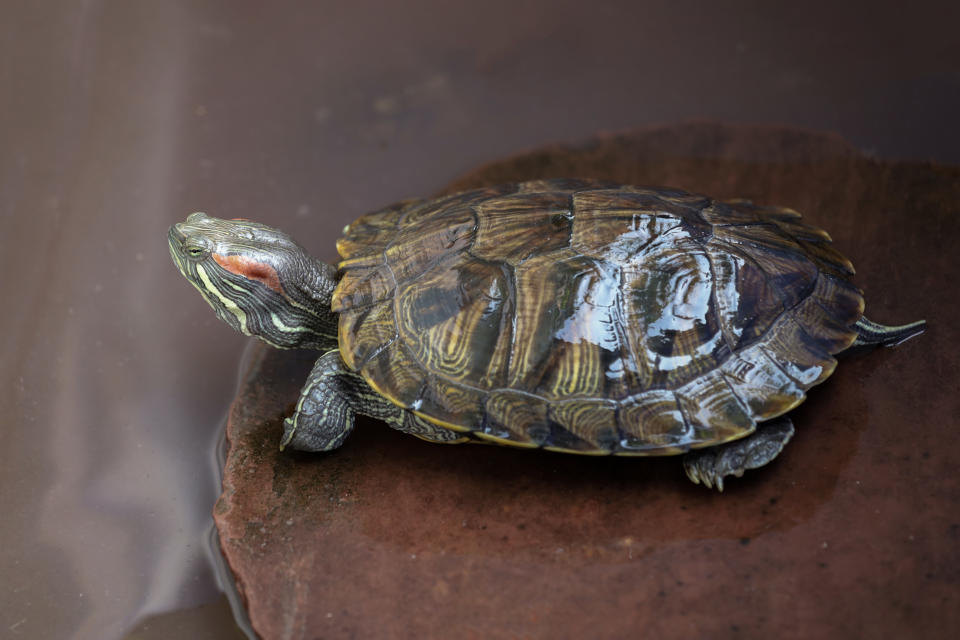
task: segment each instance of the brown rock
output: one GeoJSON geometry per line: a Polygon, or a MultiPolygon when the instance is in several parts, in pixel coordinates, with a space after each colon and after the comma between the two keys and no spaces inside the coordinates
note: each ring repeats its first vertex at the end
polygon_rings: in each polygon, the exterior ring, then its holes
{"type": "Polygon", "coordinates": [[[701,124],[604,137],[581,146],[545,148],[492,164],[456,181],[449,189],[535,177],[584,176],[685,188],[716,195],[791,206],[825,229],[860,270],[857,281],[866,292],[869,316],[884,323],[928,319],[928,333],[896,350],[881,349],[843,359],[836,374],[792,414],[798,435],[775,464],[728,483],[722,496],[687,482],[677,458],[647,460],[582,457],[486,446],[440,446],[400,434],[373,420],[363,420],[341,450],[321,456],[277,451],[282,418],[291,411],[314,355],[254,348],[228,427],[230,449],[215,517],[223,549],[257,632],[265,638],[378,638],[955,637],[960,629],[960,480],[956,474],[958,402],[958,265],[960,170],[927,164],[883,162],[860,155],[838,138],[794,130],[701,124]]]}

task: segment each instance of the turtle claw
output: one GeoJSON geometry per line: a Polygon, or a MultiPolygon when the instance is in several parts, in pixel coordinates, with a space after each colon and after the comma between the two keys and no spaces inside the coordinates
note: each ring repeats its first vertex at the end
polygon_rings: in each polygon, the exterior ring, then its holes
{"type": "Polygon", "coordinates": [[[716,474],[713,466],[709,463],[703,464],[710,459],[707,455],[698,452],[686,455],[683,462],[685,471],[688,478],[695,484],[703,484],[704,488],[711,489],[716,488],[719,492],[723,492],[723,476],[716,474]]]}
{"type": "Polygon", "coordinates": [[[755,433],[742,439],[722,445],[702,449],[690,452],[682,460],[687,477],[696,484],[702,484],[709,489],[716,488],[719,493],[724,491],[724,478],[728,476],[741,477],[746,469],[752,469],[765,465],[777,456],[793,435],[794,429],[789,419],[781,418],[762,425],[755,433]]]}

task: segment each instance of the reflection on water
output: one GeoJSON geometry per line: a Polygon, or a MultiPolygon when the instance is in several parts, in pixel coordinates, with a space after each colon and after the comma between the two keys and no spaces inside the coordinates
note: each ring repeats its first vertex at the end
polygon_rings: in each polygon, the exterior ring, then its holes
{"type": "MultiPolygon", "coordinates": [[[[213,579],[221,594],[213,597],[207,592],[191,601],[189,606],[170,610],[148,603],[140,609],[133,624],[124,636],[125,640],[159,640],[177,636],[190,638],[201,637],[217,640],[235,640],[256,637],[249,624],[243,604],[232,575],[225,562],[220,546],[217,531],[207,509],[210,505],[205,502],[197,505],[198,511],[205,514],[206,534],[185,546],[189,548],[195,546],[204,554],[205,566],[200,569],[206,573],[205,579],[213,579]]],[[[220,488],[227,449],[225,416],[219,423],[215,444],[210,450],[210,455],[216,490],[220,488]]],[[[251,345],[247,344],[240,366],[241,372],[251,365],[251,345]]]]}
{"type": "Polygon", "coordinates": [[[172,638],[220,640],[240,640],[256,638],[251,632],[245,633],[238,628],[234,619],[234,611],[225,595],[214,600],[188,609],[182,609],[148,616],[138,621],[132,629],[124,636],[125,640],[168,640],[172,638]]]}
{"type": "MultiPolygon", "coordinates": [[[[206,564],[202,569],[215,581],[220,593],[219,597],[211,597],[209,592],[190,602],[190,606],[168,610],[148,604],[141,608],[134,618],[135,622],[125,636],[125,640],[159,640],[177,636],[189,638],[200,637],[216,640],[235,640],[256,637],[249,623],[243,603],[229,568],[226,564],[220,545],[217,530],[209,516],[210,503],[203,502],[196,505],[205,516],[206,534],[193,541],[203,553],[206,564]]],[[[226,433],[227,416],[223,416],[213,445],[209,451],[216,490],[220,489],[227,450],[226,433]]],[[[253,349],[254,343],[248,342],[239,366],[241,375],[252,366],[253,358],[259,357],[253,349]]],[[[238,382],[238,393],[245,381],[241,378],[238,382]]]]}

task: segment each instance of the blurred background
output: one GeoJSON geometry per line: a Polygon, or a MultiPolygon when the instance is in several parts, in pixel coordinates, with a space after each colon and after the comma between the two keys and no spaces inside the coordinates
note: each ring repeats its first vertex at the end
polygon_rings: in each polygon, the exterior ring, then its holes
{"type": "Polygon", "coordinates": [[[596,133],[691,120],[784,124],[839,133],[863,151],[881,158],[960,164],[960,5],[954,2],[865,2],[503,1],[467,2],[429,0],[333,2],[14,0],[0,3],[0,312],[2,444],[0,452],[0,637],[14,638],[239,637],[212,566],[210,511],[219,489],[216,450],[246,339],[223,327],[173,268],[166,250],[166,227],[197,209],[219,216],[255,218],[286,229],[318,256],[332,261],[338,230],[353,217],[396,200],[429,194],[478,164],[546,143],[581,141],[596,133]]]}

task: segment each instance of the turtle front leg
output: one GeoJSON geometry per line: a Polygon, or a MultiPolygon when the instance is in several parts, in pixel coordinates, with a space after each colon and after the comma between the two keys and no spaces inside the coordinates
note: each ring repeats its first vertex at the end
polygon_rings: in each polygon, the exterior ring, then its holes
{"type": "Polygon", "coordinates": [[[745,470],[758,468],[768,463],[776,457],[794,434],[794,427],[788,417],[781,417],[761,424],[753,434],[739,440],[725,444],[693,451],[684,456],[683,463],[687,476],[695,483],[702,483],[708,488],[716,487],[722,493],[724,486],[724,477],[731,475],[741,477],[745,470]]]}
{"type": "Polygon", "coordinates": [[[356,399],[361,388],[367,386],[363,378],[346,367],[337,350],[332,350],[318,358],[303,387],[294,415],[284,420],[284,432],[279,448],[291,447],[303,451],[328,451],[338,448],[353,429],[355,421],[356,399]]]}
{"type": "Polygon", "coordinates": [[[469,439],[465,435],[434,425],[395,405],[375,392],[361,376],[346,366],[337,349],[324,354],[319,358],[308,377],[293,415],[284,421],[284,434],[281,441],[281,449],[288,447],[303,451],[328,451],[338,448],[353,430],[356,413],[382,420],[392,427],[430,441],[450,443],[463,442],[469,439]]]}

